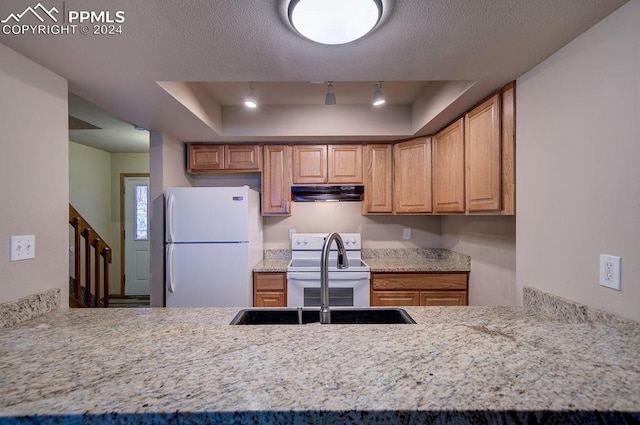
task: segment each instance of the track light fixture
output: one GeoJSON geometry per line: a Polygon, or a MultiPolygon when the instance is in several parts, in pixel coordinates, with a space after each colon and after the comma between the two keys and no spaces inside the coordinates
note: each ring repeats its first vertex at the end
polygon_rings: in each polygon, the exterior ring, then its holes
{"type": "Polygon", "coordinates": [[[248,95],[245,97],[244,104],[247,108],[254,109],[258,106],[256,97],[255,96],[255,90],[253,84],[253,82],[249,82],[249,88],[248,95]]]}
{"type": "Polygon", "coordinates": [[[383,105],[386,101],[381,90],[383,81],[379,81],[379,83],[378,84],[374,84],[374,88],[372,104],[375,106],[379,106],[383,105]]]}
{"type": "Polygon", "coordinates": [[[333,85],[333,81],[329,81],[328,83],[326,96],[325,97],[325,105],[335,105],[336,103],[336,98],[333,85]]]}

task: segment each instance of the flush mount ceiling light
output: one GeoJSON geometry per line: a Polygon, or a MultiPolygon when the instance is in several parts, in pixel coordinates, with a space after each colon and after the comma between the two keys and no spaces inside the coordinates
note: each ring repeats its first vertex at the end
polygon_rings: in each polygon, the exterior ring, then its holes
{"type": "Polygon", "coordinates": [[[335,105],[336,103],[336,99],[334,91],[333,82],[334,81],[329,81],[328,83],[326,96],[325,97],[325,105],[335,105]]]}
{"type": "Polygon", "coordinates": [[[375,106],[379,106],[383,105],[386,101],[381,90],[382,85],[382,81],[379,81],[379,83],[374,85],[374,89],[373,96],[372,104],[375,106]]]}
{"type": "Polygon", "coordinates": [[[383,6],[381,0],[291,0],[288,9],[289,20],[293,27],[303,36],[317,43],[335,45],[348,43],[358,39],[369,33],[379,22],[382,15],[383,6]]]}
{"type": "Polygon", "coordinates": [[[255,96],[255,90],[253,84],[253,82],[249,82],[249,91],[247,96],[245,97],[244,104],[247,108],[253,109],[257,108],[257,100],[255,96]]]}

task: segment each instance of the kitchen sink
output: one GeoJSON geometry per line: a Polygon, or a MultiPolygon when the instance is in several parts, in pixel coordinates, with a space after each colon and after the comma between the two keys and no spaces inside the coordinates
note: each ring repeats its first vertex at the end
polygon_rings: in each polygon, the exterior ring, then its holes
{"type": "MultiPolygon", "coordinates": [[[[255,308],[253,309],[243,309],[235,316],[229,325],[283,325],[316,324],[320,323],[319,309],[309,308],[303,308],[300,315],[299,309],[293,308],[255,308]]],[[[398,308],[336,308],[331,310],[331,324],[412,324],[416,323],[405,310],[398,308]]]]}

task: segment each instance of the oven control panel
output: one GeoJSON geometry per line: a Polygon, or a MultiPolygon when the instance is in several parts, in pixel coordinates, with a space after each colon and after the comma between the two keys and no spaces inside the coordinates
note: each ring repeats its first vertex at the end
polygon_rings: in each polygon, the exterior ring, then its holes
{"type": "MultiPolygon", "coordinates": [[[[329,233],[297,233],[292,235],[291,245],[293,250],[317,251],[321,251],[326,237],[329,233]]],[[[346,250],[361,250],[361,235],[358,233],[339,233],[344,243],[346,250]]],[[[333,242],[331,250],[337,250],[336,244],[333,242]]]]}

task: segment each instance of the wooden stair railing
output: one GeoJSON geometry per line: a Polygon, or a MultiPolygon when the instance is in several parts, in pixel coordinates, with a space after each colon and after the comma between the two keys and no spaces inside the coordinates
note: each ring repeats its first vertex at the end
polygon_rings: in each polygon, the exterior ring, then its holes
{"type": "Polygon", "coordinates": [[[73,206],[69,203],[69,223],[73,229],[73,250],[71,262],[74,273],[70,278],[69,305],[73,308],[100,307],[108,308],[109,299],[109,265],[112,261],[112,251],[109,246],[73,206]],[[81,279],[83,264],[84,266],[84,280],[81,279]],[[100,297],[101,281],[102,283],[102,300],[100,297]],[[90,288],[93,282],[93,296],[90,288]]]}

